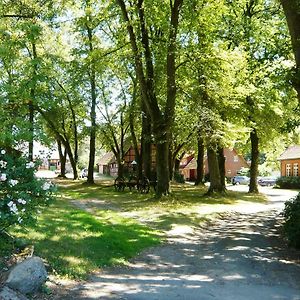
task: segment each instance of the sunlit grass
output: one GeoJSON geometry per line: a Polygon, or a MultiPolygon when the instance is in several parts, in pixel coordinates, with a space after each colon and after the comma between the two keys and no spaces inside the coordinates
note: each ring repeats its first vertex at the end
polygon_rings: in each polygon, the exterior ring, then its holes
{"type": "Polygon", "coordinates": [[[20,229],[12,231],[15,237],[26,239],[28,243],[35,245],[35,254],[41,256],[48,262],[54,273],[65,276],[79,278],[83,278],[90,272],[99,268],[126,261],[138,253],[144,248],[155,245],[159,242],[159,237],[155,231],[132,220],[122,217],[115,213],[111,212],[100,212],[97,216],[93,216],[86,212],[76,209],[66,202],[62,200],[58,200],[50,207],[45,210],[39,217],[38,224],[24,230],[20,229]]]}
{"type": "Polygon", "coordinates": [[[165,231],[170,229],[175,223],[192,226],[195,226],[206,220],[216,216],[224,206],[232,205],[237,203],[246,202],[255,202],[262,203],[266,201],[265,195],[253,195],[246,193],[229,191],[224,195],[206,196],[207,188],[195,186],[188,184],[172,184],[172,195],[156,200],[153,189],[149,194],[141,194],[136,191],[131,192],[127,189],[122,192],[115,191],[111,183],[99,184],[88,188],[80,183],[68,183],[67,187],[63,185],[59,188],[65,197],[74,201],[83,201],[88,208],[92,209],[95,215],[102,209],[114,209],[129,217],[134,218],[141,222],[149,224],[155,228],[165,231]]]}
{"type": "MultiPolygon", "coordinates": [[[[263,202],[267,199],[262,195],[250,195],[246,193],[228,191],[225,195],[206,196],[207,187],[197,187],[187,184],[172,184],[172,195],[157,200],[153,190],[148,194],[141,194],[137,191],[130,192],[127,188],[124,192],[114,191],[113,181],[101,181],[94,185],[89,185],[76,181],[67,180],[59,182],[59,196],[53,205],[45,209],[39,217],[37,225],[26,228],[26,231],[18,228],[10,232],[17,237],[24,239],[35,247],[35,255],[39,255],[46,260],[53,272],[59,275],[77,278],[83,278],[89,273],[102,267],[117,264],[124,263],[144,249],[159,243],[163,232],[166,236],[170,230],[174,232],[179,228],[193,228],[214,217],[231,205],[242,202],[263,202]]],[[[9,252],[8,248],[3,246],[0,250],[3,254],[9,252]]]]}

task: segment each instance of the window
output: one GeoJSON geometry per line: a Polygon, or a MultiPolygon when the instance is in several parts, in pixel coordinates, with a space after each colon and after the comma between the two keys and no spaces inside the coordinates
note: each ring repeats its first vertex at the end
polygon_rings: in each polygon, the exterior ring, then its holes
{"type": "Polygon", "coordinates": [[[290,164],[286,164],[286,176],[291,176],[291,165],[290,164]]]}
{"type": "Polygon", "coordinates": [[[233,160],[234,162],[238,162],[239,160],[237,155],[235,156],[234,156],[233,160]]]}
{"type": "Polygon", "coordinates": [[[298,163],[294,163],[293,166],[293,176],[298,176],[298,163]]]}

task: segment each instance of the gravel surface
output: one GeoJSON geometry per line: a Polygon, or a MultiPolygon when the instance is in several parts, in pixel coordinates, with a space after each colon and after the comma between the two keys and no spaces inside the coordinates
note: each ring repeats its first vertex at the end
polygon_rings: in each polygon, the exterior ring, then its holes
{"type": "MultiPolygon", "coordinates": [[[[88,281],[76,285],[69,289],[68,294],[56,299],[87,299],[170,300],[174,299],[199,300],[248,300],[253,299],[268,300],[273,299],[300,300],[300,252],[287,248],[280,235],[281,212],[284,205],[284,201],[294,196],[295,192],[265,188],[261,190],[269,196],[268,204],[240,204],[223,213],[221,218],[216,221],[197,227],[179,226],[168,232],[167,242],[161,246],[149,249],[138,256],[126,267],[110,268],[93,275],[88,281]]],[[[244,186],[232,187],[237,190],[245,190],[244,186]]]]}

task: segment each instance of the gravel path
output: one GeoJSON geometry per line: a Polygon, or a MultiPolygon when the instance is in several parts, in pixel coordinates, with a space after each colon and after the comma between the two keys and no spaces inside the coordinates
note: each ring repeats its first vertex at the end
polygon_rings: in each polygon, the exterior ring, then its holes
{"type": "MultiPolygon", "coordinates": [[[[269,194],[269,204],[255,204],[236,206],[234,211],[224,212],[223,217],[212,223],[198,228],[183,226],[169,232],[167,243],[161,246],[149,249],[138,256],[127,267],[110,268],[100,273],[93,275],[88,282],[83,283],[73,288],[69,295],[73,299],[169,300],[177,299],[200,300],[248,300],[253,299],[266,300],[273,299],[300,300],[300,257],[298,251],[287,251],[286,247],[279,237],[278,226],[280,219],[279,213],[283,207],[283,202],[293,196],[293,192],[269,189],[264,189],[263,192],[269,194]]],[[[237,190],[245,187],[236,187],[237,190]]]]}

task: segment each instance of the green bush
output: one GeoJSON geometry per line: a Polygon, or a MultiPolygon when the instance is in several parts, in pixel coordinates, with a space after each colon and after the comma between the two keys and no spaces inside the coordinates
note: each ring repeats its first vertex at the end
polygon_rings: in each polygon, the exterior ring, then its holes
{"type": "Polygon", "coordinates": [[[299,189],[300,187],[300,177],[288,176],[289,177],[284,176],[277,178],[276,185],[277,185],[281,188],[290,189],[299,189]]]}
{"type": "Polygon", "coordinates": [[[7,154],[4,149],[0,150],[0,232],[5,230],[12,225],[18,224],[24,226],[35,221],[37,213],[41,207],[47,205],[52,200],[55,187],[49,182],[39,179],[35,177],[35,170],[37,166],[34,162],[28,162],[24,157],[17,157],[7,154]]]}
{"type": "Polygon", "coordinates": [[[183,174],[176,172],[174,174],[174,180],[178,183],[185,183],[185,180],[183,174]]]}
{"type": "Polygon", "coordinates": [[[296,247],[296,248],[300,248],[300,192],[296,197],[291,199],[285,203],[284,216],[285,221],[284,226],[284,230],[287,237],[290,245],[296,247]]]}

